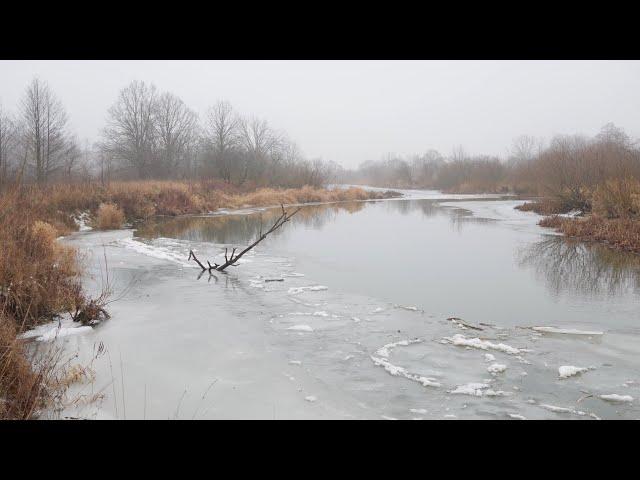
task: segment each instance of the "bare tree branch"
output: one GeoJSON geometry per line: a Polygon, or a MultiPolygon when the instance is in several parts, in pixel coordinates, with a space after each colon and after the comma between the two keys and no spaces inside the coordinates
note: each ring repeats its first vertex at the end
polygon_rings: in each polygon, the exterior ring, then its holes
{"type": "Polygon", "coordinates": [[[204,266],[196,256],[192,250],[190,250],[188,260],[192,259],[200,266],[203,271],[208,270],[210,273],[212,270],[223,271],[230,266],[238,266],[237,261],[245,254],[266,238],[271,233],[278,229],[292,218],[300,209],[299,207],[291,213],[287,213],[283,205],[281,205],[282,213],[270,228],[264,233],[261,231],[257,239],[251,244],[237,254],[235,254],[237,248],[233,248],[230,257],[228,254],[228,248],[225,248],[225,262],[221,265],[214,263],[214,266],[207,260],[208,268],[204,266]]]}

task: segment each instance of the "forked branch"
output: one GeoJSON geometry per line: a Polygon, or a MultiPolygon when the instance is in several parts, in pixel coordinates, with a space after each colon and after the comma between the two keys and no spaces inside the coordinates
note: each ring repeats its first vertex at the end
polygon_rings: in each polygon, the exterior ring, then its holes
{"type": "Polygon", "coordinates": [[[235,253],[238,248],[233,248],[231,253],[229,256],[228,248],[225,248],[225,262],[221,265],[207,261],[208,268],[201,263],[192,250],[190,250],[188,260],[192,259],[200,266],[203,271],[207,270],[210,272],[214,270],[217,271],[223,271],[230,266],[238,266],[237,261],[246,253],[255,247],[259,243],[265,239],[268,235],[278,229],[292,218],[301,209],[299,208],[290,213],[286,212],[283,205],[281,205],[282,213],[270,228],[265,232],[263,232],[261,227],[258,238],[251,244],[237,254],[235,253]]]}

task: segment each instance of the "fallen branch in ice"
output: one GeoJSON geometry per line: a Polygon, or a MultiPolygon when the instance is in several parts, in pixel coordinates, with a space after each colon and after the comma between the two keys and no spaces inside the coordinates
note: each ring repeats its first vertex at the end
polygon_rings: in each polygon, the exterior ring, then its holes
{"type": "Polygon", "coordinates": [[[467,328],[475,330],[483,331],[483,328],[469,324],[465,322],[461,319],[457,317],[450,317],[446,320],[451,321],[455,324],[467,328]]]}
{"type": "Polygon", "coordinates": [[[192,259],[201,267],[202,271],[208,270],[210,273],[212,270],[223,271],[230,266],[238,266],[237,261],[246,253],[255,247],[259,243],[265,239],[268,235],[276,230],[291,219],[301,208],[296,209],[291,213],[286,212],[283,205],[281,205],[282,213],[274,223],[267,231],[263,233],[261,228],[257,239],[253,243],[237,254],[235,253],[238,248],[233,248],[230,256],[228,256],[228,249],[225,247],[225,262],[220,265],[214,262],[213,266],[208,260],[207,263],[208,267],[205,267],[198,259],[192,250],[190,250],[188,260],[192,259]]]}

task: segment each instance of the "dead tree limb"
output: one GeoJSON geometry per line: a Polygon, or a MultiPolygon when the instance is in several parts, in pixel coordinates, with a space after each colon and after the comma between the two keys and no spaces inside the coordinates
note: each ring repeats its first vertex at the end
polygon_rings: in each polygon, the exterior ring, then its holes
{"type": "Polygon", "coordinates": [[[259,243],[265,239],[268,235],[279,228],[291,219],[300,209],[299,208],[290,213],[286,212],[283,205],[281,205],[282,213],[270,228],[265,232],[262,231],[262,226],[261,226],[258,238],[251,244],[241,251],[236,255],[237,248],[233,248],[229,257],[228,248],[225,248],[225,254],[224,252],[225,262],[221,265],[215,263],[212,265],[208,260],[207,263],[208,267],[205,267],[196,256],[192,250],[190,250],[188,260],[192,259],[200,266],[203,271],[207,270],[210,272],[214,270],[217,271],[223,271],[230,266],[238,266],[237,261],[246,253],[255,247],[259,243]]]}

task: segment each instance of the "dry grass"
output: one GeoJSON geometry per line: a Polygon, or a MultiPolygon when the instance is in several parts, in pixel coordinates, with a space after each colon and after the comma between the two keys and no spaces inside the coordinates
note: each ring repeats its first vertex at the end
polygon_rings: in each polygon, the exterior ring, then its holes
{"type": "Polygon", "coordinates": [[[593,193],[591,201],[593,213],[606,218],[631,218],[640,216],[640,181],[632,178],[625,178],[623,179],[612,179],[597,187],[593,193]]]}
{"type": "Polygon", "coordinates": [[[83,312],[90,301],[86,298],[79,280],[80,265],[76,250],[58,243],[57,236],[72,229],[64,220],[65,216],[62,212],[53,211],[50,218],[39,198],[32,202],[27,191],[13,190],[0,195],[0,302],[0,418],[34,418],[43,405],[59,394],[64,388],[64,384],[56,384],[55,380],[60,374],[57,352],[43,352],[35,357],[27,353],[22,342],[17,337],[21,332],[42,322],[50,321],[63,312],[83,312]]]}
{"type": "Polygon", "coordinates": [[[110,203],[101,203],[97,211],[96,222],[97,228],[101,230],[118,229],[122,227],[125,218],[124,213],[117,205],[110,203]]]}
{"type": "Polygon", "coordinates": [[[74,383],[93,379],[91,369],[72,363],[76,355],[73,355],[64,362],[62,346],[46,345],[28,349],[24,341],[17,337],[18,330],[15,321],[4,314],[0,314],[0,420],[15,419],[37,419],[45,410],[50,411],[60,410],[70,400],[66,398],[67,389],[74,383]]]}
{"type": "Polygon", "coordinates": [[[112,204],[122,211],[126,221],[146,219],[156,215],[174,216],[184,214],[199,214],[214,211],[220,208],[240,208],[246,206],[268,206],[286,204],[363,200],[391,197],[391,193],[371,192],[355,187],[344,190],[329,190],[308,186],[292,189],[261,188],[253,190],[241,190],[231,185],[214,181],[193,182],[165,181],[131,181],[129,182],[113,182],[105,187],[98,184],[58,184],[41,187],[26,187],[21,190],[24,197],[29,198],[30,208],[54,226],[60,234],[64,234],[76,228],[70,215],[88,211],[95,217],[102,204],[112,204]]]}
{"type": "Polygon", "coordinates": [[[40,392],[42,383],[40,375],[34,370],[21,342],[16,337],[16,323],[5,315],[0,314],[0,419],[27,419],[32,417],[41,400],[40,392]]]}
{"type": "Polygon", "coordinates": [[[559,200],[555,198],[544,198],[533,202],[527,202],[514,208],[523,211],[532,211],[541,215],[553,215],[566,213],[572,210],[571,206],[563,203],[559,200]]]}
{"type": "Polygon", "coordinates": [[[59,243],[56,239],[60,232],[52,225],[46,222],[14,195],[0,197],[0,272],[0,303],[6,315],[25,322],[25,327],[33,326],[43,319],[48,319],[60,312],[73,309],[84,300],[77,275],[80,271],[77,254],[74,250],[59,243]]]}
{"type": "Polygon", "coordinates": [[[545,217],[538,222],[538,225],[548,228],[560,228],[565,218],[561,217],[557,215],[554,215],[545,217]]]}

